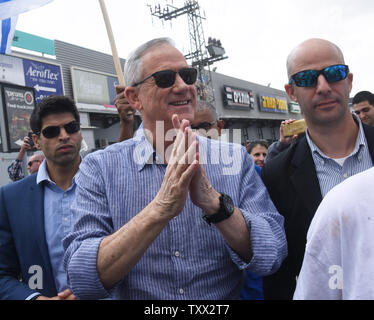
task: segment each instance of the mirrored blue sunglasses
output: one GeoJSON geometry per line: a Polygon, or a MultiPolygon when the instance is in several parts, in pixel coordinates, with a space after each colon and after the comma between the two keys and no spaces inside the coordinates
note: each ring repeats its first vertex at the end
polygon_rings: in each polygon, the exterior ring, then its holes
{"type": "Polygon", "coordinates": [[[332,83],[340,81],[346,78],[349,73],[349,67],[346,65],[339,64],[330,66],[329,66],[321,70],[305,70],[292,75],[289,81],[289,84],[295,83],[296,86],[301,87],[312,87],[316,86],[319,75],[323,75],[328,83],[332,83]]]}

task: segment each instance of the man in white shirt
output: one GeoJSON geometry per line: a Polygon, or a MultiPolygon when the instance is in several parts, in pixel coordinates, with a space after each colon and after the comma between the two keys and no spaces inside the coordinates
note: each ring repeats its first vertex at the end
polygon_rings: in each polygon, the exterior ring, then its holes
{"type": "Polygon", "coordinates": [[[308,232],[306,249],[302,267],[297,283],[294,299],[331,299],[335,300],[342,299],[374,299],[374,261],[373,257],[374,249],[372,245],[374,238],[373,228],[374,224],[374,199],[373,195],[374,185],[374,167],[350,178],[333,188],[322,201],[315,215],[308,232]]]}

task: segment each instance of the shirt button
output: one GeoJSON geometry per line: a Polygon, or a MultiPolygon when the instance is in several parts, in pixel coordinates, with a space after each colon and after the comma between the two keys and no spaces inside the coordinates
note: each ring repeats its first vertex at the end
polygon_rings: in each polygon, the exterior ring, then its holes
{"type": "Polygon", "coordinates": [[[176,251],[175,254],[176,257],[179,257],[180,255],[179,251],[176,251]]]}
{"type": "Polygon", "coordinates": [[[348,174],[346,173],[342,176],[345,178],[349,177],[348,176],[348,174]]]}
{"type": "Polygon", "coordinates": [[[68,197],[67,196],[66,192],[65,194],[64,192],[64,198],[68,197]]]}
{"type": "Polygon", "coordinates": [[[184,290],[181,288],[180,287],[179,292],[181,295],[184,294],[184,290]]]}
{"type": "Polygon", "coordinates": [[[64,222],[68,222],[68,218],[64,218],[64,222]]]}

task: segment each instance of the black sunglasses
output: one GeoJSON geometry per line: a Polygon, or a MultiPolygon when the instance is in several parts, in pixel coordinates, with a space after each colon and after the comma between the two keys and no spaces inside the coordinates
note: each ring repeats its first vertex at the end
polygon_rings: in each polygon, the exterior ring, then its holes
{"type": "MultiPolygon", "coordinates": [[[[41,132],[45,138],[50,139],[59,136],[60,132],[60,128],[62,128],[63,127],[68,134],[72,134],[78,132],[80,129],[80,123],[76,121],[73,121],[61,126],[49,126],[43,129],[41,132]]],[[[40,135],[40,132],[37,134],[40,135]]]]}
{"type": "Polygon", "coordinates": [[[346,65],[337,64],[339,65],[335,65],[329,66],[321,70],[305,70],[292,75],[289,81],[290,86],[293,82],[299,87],[312,87],[316,86],[319,75],[323,75],[328,83],[332,83],[340,81],[346,78],[349,72],[349,67],[346,65]]]}
{"type": "Polygon", "coordinates": [[[200,123],[195,126],[191,125],[191,129],[195,129],[196,130],[200,129],[204,129],[206,130],[210,128],[214,125],[215,122],[203,122],[201,123],[200,123]]]}
{"type": "Polygon", "coordinates": [[[31,167],[33,163],[38,162],[42,162],[39,160],[33,160],[28,162],[28,166],[31,167]]]}
{"type": "Polygon", "coordinates": [[[155,80],[156,85],[160,88],[168,88],[174,85],[176,77],[177,72],[183,80],[187,85],[191,85],[194,84],[197,78],[197,70],[194,68],[183,68],[178,71],[178,72],[171,70],[164,70],[156,72],[148,76],[142,80],[138,82],[133,85],[134,87],[137,86],[141,84],[150,78],[153,77],[155,80]]]}

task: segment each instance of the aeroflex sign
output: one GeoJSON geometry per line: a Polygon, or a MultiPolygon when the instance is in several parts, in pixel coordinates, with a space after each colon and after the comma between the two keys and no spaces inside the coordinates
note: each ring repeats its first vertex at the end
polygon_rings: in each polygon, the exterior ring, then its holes
{"type": "Polygon", "coordinates": [[[57,81],[59,77],[59,73],[55,73],[51,71],[51,69],[42,68],[36,64],[34,62],[34,67],[32,64],[33,64],[32,62],[30,66],[26,73],[26,76],[30,77],[34,77],[39,78],[46,79],[54,81],[57,81]]]}
{"type": "Polygon", "coordinates": [[[25,85],[31,87],[35,89],[36,102],[39,103],[41,99],[46,96],[53,95],[62,95],[63,93],[61,70],[60,66],[24,59],[23,58],[23,63],[25,75],[25,85]]]}
{"type": "Polygon", "coordinates": [[[61,67],[58,65],[22,58],[4,55],[0,55],[0,81],[7,82],[18,85],[31,87],[35,89],[35,98],[37,103],[46,96],[53,95],[60,95],[64,94],[63,89],[63,83],[61,71],[61,67]]]}

